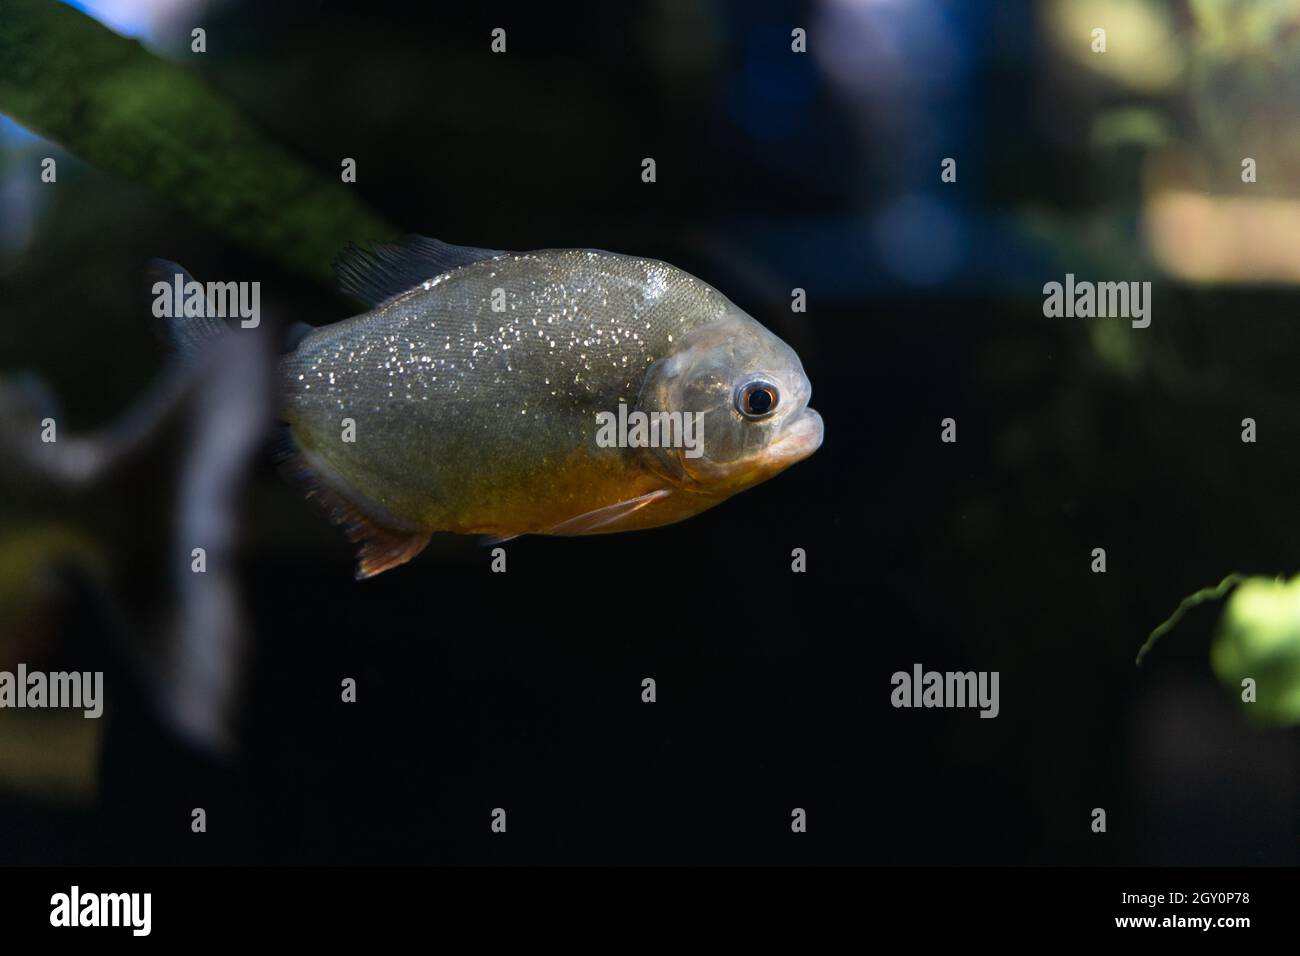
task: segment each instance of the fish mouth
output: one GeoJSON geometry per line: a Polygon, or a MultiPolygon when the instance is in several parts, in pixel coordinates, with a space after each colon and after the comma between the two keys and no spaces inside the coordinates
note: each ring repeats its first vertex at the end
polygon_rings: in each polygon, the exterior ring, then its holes
{"type": "Polygon", "coordinates": [[[686,460],[682,449],[675,449],[675,455],[657,458],[662,474],[683,490],[700,493],[729,495],[772,477],[813,454],[822,445],[824,430],[822,418],[814,409],[806,407],[790,418],[778,435],[753,456],[732,462],[716,463],[705,458],[686,460]]]}
{"type": "Polygon", "coordinates": [[[772,444],[769,449],[773,456],[784,465],[792,464],[810,456],[821,446],[824,435],[824,424],[821,416],[812,407],[805,407],[797,416],[790,420],[779,436],[772,444]]]}

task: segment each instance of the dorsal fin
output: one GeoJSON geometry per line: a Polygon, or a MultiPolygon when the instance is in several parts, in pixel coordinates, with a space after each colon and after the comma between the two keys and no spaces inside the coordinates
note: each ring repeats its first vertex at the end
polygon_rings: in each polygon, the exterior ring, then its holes
{"type": "Polygon", "coordinates": [[[505,255],[502,251],[453,245],[419,235],[410,235],[396,242],[376,244],[369,250],[352,244],[335,260],[334,269],[342,290],[370,307],[375,307],[418,286],[428,280],[468,264],[505,255]]]}

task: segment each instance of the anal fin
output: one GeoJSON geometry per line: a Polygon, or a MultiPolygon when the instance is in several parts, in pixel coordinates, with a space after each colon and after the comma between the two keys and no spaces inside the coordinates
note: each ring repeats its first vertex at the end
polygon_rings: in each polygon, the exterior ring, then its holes
{"type": "Polygon", "coordinates": [[[332,523],[340,527],[349,541],[357,546],[355,579],[363,580],[410,561],[426,547],[431,537],[431,531],[395,526],[373,517],[346,494],[330,484],[294,445],[289,438],[275,451],[279,465],[294,481],[305,489],[307,497],[316,500],[324,510],[332,523]]]}
{"type": "Polygon", "coordinates": [[[350,530],[346,531],[350,540],[358,545],[356,579],[361,580],[377,575],[388,569],[404,564],[420,553],[429,544],[431,532],[395,532],[369,522],[363,517],[354,519],[365,526],[355,534],[350,530]]]}

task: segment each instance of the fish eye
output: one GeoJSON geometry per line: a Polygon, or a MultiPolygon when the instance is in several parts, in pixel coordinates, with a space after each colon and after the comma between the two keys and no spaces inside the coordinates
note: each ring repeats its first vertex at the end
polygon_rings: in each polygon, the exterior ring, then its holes
{"type": "Polygon", "coordinates": [[[737,391],[735,405],[742,415],[751,419],[765,418],[774,412],[779,402],[779,391],[776,386],[766,381],[756,380],[741,386],[737,391]]]}

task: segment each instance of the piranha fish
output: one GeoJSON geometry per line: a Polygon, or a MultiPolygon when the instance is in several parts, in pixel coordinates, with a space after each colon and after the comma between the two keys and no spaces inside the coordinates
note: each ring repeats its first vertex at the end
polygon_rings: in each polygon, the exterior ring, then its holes
{"type": "MultiPolygon", "coordinates": [[[[282,461],[358,547],[357,578],[367,578],[413,559],[436,531],[484,535],[499,541],[525,534],[580,535],[650,528],[689,518],[811,456],[822,442],[823,420],[808,404],[811,386],[795,351],[709,285],[665,262],[593,250],[563,249],[515,253],[454,246],[419,236],[397,243],[346,251],[336,265],[342,288],[372,308],[361,315],[307,332],[280,362],[281,416],[288,428],[282,461]],[[663,419],[670,438],[675,414],[696,413],[696,444],[597,441],[598,424],[622,407],[663,419]]],[[[194,350],[213,334],[240,334],[214,317],[174,318],[173,338],[183,350],[194,350]]]]}

